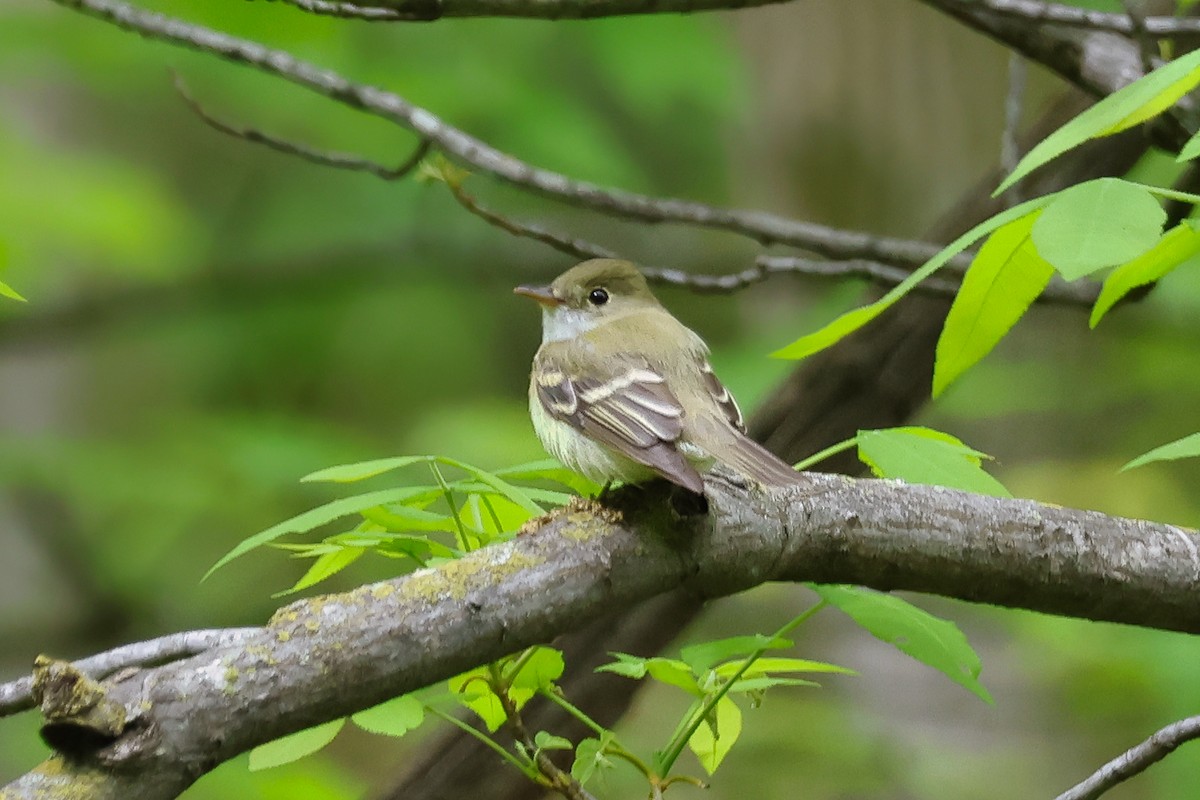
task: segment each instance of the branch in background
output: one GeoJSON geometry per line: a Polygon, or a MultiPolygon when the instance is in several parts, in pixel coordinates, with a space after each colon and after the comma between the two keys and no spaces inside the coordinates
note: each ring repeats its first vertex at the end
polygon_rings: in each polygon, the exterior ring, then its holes
{"type": "Polygon", "coordinates": [[[706,598],[731,594],[768,581],[811,581],[924,591],[972,601],[1176,630],[1200,632],[1200,609],[1195,602],[1200,556],[1195,533],[1182,528],[928,486],[807,474],[803,484],[748,492],[708,483],[710,514],[680,518],[662,514],[669,489],[660,483],[617,491],[609,508],[583,501],[538,521],[526,535],[447,563],[344,593],[299,601],[279,610],[266,627],[240,635],[234,643],[153,669],[123,672],[102,686],[105,705],[126,710],[114,729],[92,730],[86,722],[58,721],[57,740],[74,742],[70,757],[58,755],[5,788],[5,800],[69,798],[168,800],[221,762],[271,739],[363,709],[511,653],[679,586],[706,598]]]}
{"type": "Polygon", "coordinates": [[[281,0],[287,4],[315,14],[372,21],[431,21],[443,17],[505,17],[535,19],[582,19],[634,15],[701,12],[718,10],[752,8],[783,3],[791,0],[367,0],[353,4],[323,0],[281,0]]]}
{"type": "Polygon", "coordinates": [[[1134,36],[1141,34],[1159,38],[1200,36],[1200,19],[1169,16],[1142,16],[1136,19],[1127,14],[1096,11],[1063,3],[1043,2],[1039,0],[972,0],[973,4],[996,14],[1017,18],[1028,23],[1047,23],[1134,36]]]}
{"type": "Polygon", "coordinates": [[[1167,726],[1156,732],[1148,739],[1109,762],[1087,779],[1058,796],[1055,800],[1094,800],[1124,781],[1142,772],[1171,753],[1182,744],[1200,738],[1200,715],[1182,720],[1167,726]]]}
{"type": "MultiPolygon", "coordinates": [[[[783,3],[790,0],[642,0],[360,0],[355,4],[325,0],[281,0],[287,4],[313,14],[370,21],[431,21],[443,17],[506,17],[552,19],[575,19],[648,14],[679,13],[750,8],[783,3]]],[[[1127,15],[1089,10],[1064,3],[1042,2],[1038,0],[970,0],[974,4],[990,12],[1019,20],[1028,24],[1051,24],[1133,36],[1140,32],[1159,38],[1179,38],[1200,36],[1200,20],[1165,16],[1145,16],[1140,27],[1127,15]]]]}
{"type": "MultiPolygon", "coordinates": [[[[150,640],[127,645],[74,662],[72,666],[93,679],[100,680],[121,670],[133,667],[151,667],[193,656],[212,650],[226,648],[261,632],[262,628],[234,628],[191,631],[173,634],[150,640]]],[[[32,708],[35,704],[32,693],[33,681],[29,676],[4,684],[0,684],[0,718],[32,708]]]]}
{"type": "MultiPolygon", "coordinates": [[[[892,265],[860,259],[827,260],[790,256],[761,255],[755,265],[739,272],[716,275],[695,274],[674,268],[643,266],[642,271],[651,282],[687,288],[698,292],[729,293],[749,287],[777,274],[793,274],[828,277],[861,277],[884,286],[893,286],[908,278],[910,271],[892,265]]],[[[215,130],[324,166],[368,172],[386,180],[393,180],[408,174],[429,152],[432,143],[427,138],[405,163],[396,168],[390,168],[359,156],[320,150],[272,135],[257,129],[231,124],[212,115],[189,92],[177,75],[174,85],[191,109],[215,130]]],[[[439,175],[438,179],[445,183],[456,200],[463,208],[492,225],[513,235],[538,241],[558,251],[581,259],[602,258],[622,258],[621,254],[590,241],[552,231],[540,225],[518,221],[483,206],[463,188],[464,176],[439,175]]],[[[1041,297],[1043,301],[1071,305],[1091,306],[1099,296],[1099,286],[1092,283],[1068,283],[1056,275],[1041,297]]],[[[925,293],[953,297],[961,286],[957,281],[931,278],[918,285],[915,290],[925,293]]],[[[963,254],[952,259],[947,265],[961,276],[970,265],[971,255],[963,254]]]]}
{"type": "Polygon", "coordinates": [[[298,157],[311,163],[343,169],[368,172],[384,180],[396,180],[405,176],[418,166],[428,153],[432,143],[428,138],[422,139],[408,159],[395,167],[388,167],[373,161],[351,154],[318,150],[309,146],[280,138],[251,127],[237,126],[218,118],[205,109],[190,92],[181,77],[172,70],[172,78],[174,87],[188,107],[203,121],[214,129],[228,135],[262,145],[281,153],[298,157]]]}
{"type": "Polygon", "coordinates": [[[362,4],[355,4],[344,2],[331,2],[327,0],[282,0],[283,3],[316,15],[347,19],[354,19],[371,22],[384,21],[432,21],[441,16],[442,0],[409,0],[404,9],[382,5],[362,4]]]}
{"type": "Polygon", "coordinates": [[[205,52],[276,75],[328,98],[395,123],[420,135],[444,153],[510,184],[556,200],[627,219],[651,223],[670,222],[735,233],[765,244],[784,244],[834,259],[865,259],[917,268],[940,250],[937,245],[838,229],[760,211],[721,208],[682,199],[654,197],[602,186],[530,165],[448,124],[429,111],[385,90],[352,82],[337,73],[296,59],[290,54],[160,14],[145,11],[116,0],[52,0],[57,3],[150,38],[205,52]]]}

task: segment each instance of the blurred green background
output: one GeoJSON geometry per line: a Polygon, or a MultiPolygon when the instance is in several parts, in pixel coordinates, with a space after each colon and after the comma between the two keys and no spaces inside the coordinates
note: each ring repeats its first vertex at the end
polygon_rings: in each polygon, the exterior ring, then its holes
{"type": "MultiPolygon", "coordinates": [[[[243,537],[332,496],[295,479],[322,466],[402,453],[435,452],[494,467],[542,456],[524,410],[528,364],[540,335],[536,311],[508,292],[515,283],[553,277],[570,259],[493,229],[461,210],[440,184],[392,183],[306,164],[212,132],[170,89],[170,66],[213,112],[299,140],[399,163],[415,144],[409,134],[243,68],[151,43],[39,0],[6,0],[0,17],[0,276],[31,301],[0,304],[0,681],[20,676],[39,652],[70,658],[180,629],[262,623],[304,567],[279,553],[257,552],[199,584],[211,563],[243,537]]],[[[913,2],[816,0],[742,13],[586,22],[459,21],[387,26],[313,18],[279,4],[176,0],[145,5],[273,45],[401,95],[524,160],[608,185],[781,213],[874,232],[916,237],[992,164],[998,154],[1008,61],[1005,51],[913,2]]],[[[1052,796],[1161,725],[1200,711],[1200,645],[1189,637],[920,599],[924,606],[958,621],[981,652],[994,709],[826,612],[802,635],[801,654],[855,666],[863,676],[828,680],[824,690],[778,692],[747,716],[747,730],[707,797],[1000,798],[1052,796]]],[[[1187,268],[1089,334],[1083,312],[1037,309],[1001,348],[920,419],[996,456],[995,473],[1019,496],[1193,525],[1200,523],[1199,468],[1187,461],[1116,475],[1126,459],[1200,428],[1200,269],[1187,268]]],[[[662,290],[664,301],[711,342],[718,370],[749,409],[791,368],[764,355],[862,298],[864,286],[779,278],[730,298],[662,290]]],[[[414,745],[350,732],[313,759],[251,776],[242,757],[201,780],[186,797],[355,798],[388,783],[414,745]]],[[[532,199],[476,176],[466,187],[506,213],[600,241],[644,262],[712,273],[744,268],[755,250],[738,239],[679,228],[629,225],[532,199]]],[[[774,629],[807,599],[798,588],[771,587],[718,603],[685,638],[774,629]]],[[[1195,798],[1200,754],[1184,749],[1110,798],[1195,798]]],[[[644,694],[621,731],[648,750],[659,744],[686,701],[665,689],[644,694]]],[[[43,755],[33,713],[0,720],[0,783],[21,774],[43,755]]],[[[343,587],[387,575],[392,562],[361,560],[333,583],[343,587]]],[[[1058,85],[1035,69],[1026,102],[1031,117],[1058,85]]],[[[610,796],[641,796],[635,780],[614,774],[610,796]]]]}

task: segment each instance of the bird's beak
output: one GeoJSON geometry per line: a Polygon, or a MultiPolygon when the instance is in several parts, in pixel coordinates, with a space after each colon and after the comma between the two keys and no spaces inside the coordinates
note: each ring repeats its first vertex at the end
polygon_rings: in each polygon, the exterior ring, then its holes
{"type": "Polygon", "coordinates": [[[563,304],[563,300],[554,294],[550,286],[540,286],[522,285],[517,287],[513,290],[514,294],[531,298],[544,307],[555,307],[563,304]]]}

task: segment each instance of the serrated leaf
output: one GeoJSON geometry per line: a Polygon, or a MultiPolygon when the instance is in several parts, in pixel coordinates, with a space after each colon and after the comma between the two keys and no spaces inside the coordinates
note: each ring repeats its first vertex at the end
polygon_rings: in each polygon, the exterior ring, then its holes
{"type": "Polygon", "coordinates": [[[551,734],[543,730],[536,733],[534,737],[534,743],[537,748],[541,750],[570,750],[575,747],[569,740],[563,737],[551,734]]]}
{"type": "Polygon", "coordinates": [[[571,769],[571,776],[582,785],[586,784],[599,767],[611,765],[604,753],[605,742],[595,738],[585,738],[575,747],[575,756],[571,769]]]}
{"type": "Polygon", "coordinates": [[[518,673],[512,677],[510,685],[514,689],[526,689],[531,690],[548,689],[563,673],[565,664],[561,651],[553,648],[541,646],[536,648],[534,653],[525,662],[518,673]]]}
{"type": "Polygon", "coordinates": [[[1123,466],[1120,471],[1132,469],[1154,462],[1168,460],[1176,460],[1186,458],[1200,457],[1200,431],[1156,448],[1132,460],[1123,466]]]}
{"type": "Polygon", "coordinates": [[[1132,290],[1159,280],[1200,252],[1200,234],[1192,222],[1185,220],[1162,236],[1158,243],[1144,254],[1120,266],[1107,276],[1089,319],[1090,328],[1094,328],[1108,311],[1132,290]]]}
{"type": "Polygon", "coordinates": [[[306,729],[259,746],[249,752],[249,771],[258,771],[290,763],[320,750],[334,739],[345,723],[344,718],[306,729]]]}
{"type": "Polygon", "coordinates": [[[352,715],[351,720],[360,727],[372,733],[399,737],[420,726],[423,722],[425,717],[423,704],[415,697],[406,694],[352,715]]]}
{"type": "Polygon", "coordinates": [[[742,728],[742,716],[740,708],[726,695],[718,701],[713,714],[715,720],[707,720],[697,728],[688,741],[688,745],[709,775],[713,774],[727,755],[740,736],[742,728]]]}
{"type": "MultiPolygon", "coordinates": [[[[756,660],[746,672],[745,676],[755,676],[770,673],[785,673],[804,672],[852,674],[857,674],[854,670],[841,666],[828,663],[795,658],[769,657],[756,660]]],[[[717,666],[713,671],[718,675],[726,678],[730,677],[740,669],[742,661],[736,660],[717,666]]]]}
{"type": "Polygon", "coordinates": [[[338,547],[334,551],[321,554],[300,579],[287,591],[275,593],[275,597],[282,596],[298,592],[310,587],[324,580],[340,571],[356,561],[367,551],[362,547],[338,547]]]}
{"type": "MultiPolygon", "coordinates": [[[[450,679],[448,686],[455,700],[478,715],[490,732],[495,732],[507,720],[507,715],[500,700],[487,683],[488,671],[486,667],[480,667],[450,679]]],[[[521,692],[522,698],[526,701],[532,692],[521,692]]],[[[509,695],[515,702],[519,693],[514,692],[509,695]]]]}
{"type": "Polygon", "coordinates": [[[1167,64],[1105,98],[1064,125],[1030,150],[993,194],[999,195],[1035,169],[1087,140],[1115,133],[1141,123],[1168,108],[1200,82],[1200,51],[1193,51],[1167,64]]]}
{"type": "Polygon", "coordinates": [[[207,578],[220,568],[236,558],[288,534],[306,532],[344,516],[360,512],[373,507],[402,501],[413,494],[414,490],[407,488],[398,488],[367,493],[339,499],[310,510],[275,525],[243,540],[217,561],[207,572],[202,580],[207,578]]]}
{"type": "Polygon", "coordinates": [[[692,694],[701,694],[700,690],[695,677],[687,663],[677,660],[658,657],[650,659],[646,662],[647,673],[653,678],[659,682],[674,686],[692,694]]]}
{"type": "Polygon", "coordinates": [[[820,684],[814,681],[796,678],[769,676],[760,676],[756,677],[739,679],[730,686],[729,693],[760,693],[770,688],[783,687],[796,687],[819,688],[820,684]]]}
{"type": "Polygon", "coordinates": [[[682,648],[680,652],[681,659],[698,675],[720,661],[741,656],[748,656],[760,650],[788,648],[793,645],[793,641],[780,637],[773,637],[759,634],[733,637],[702,643],[682,648]]]}
{"type": "Polygon", "coordinates": [[[981,467],[981,457],[986,455],[970,448],[951,435],[925,428],[911,426],[880,430],[860,431],[857,438],[860,458],[877,477],[899,479],[910,483],[941,486],[999,497],[1012,497],[1008,490],[981,467]]]}
{"type": "Polygon", "coordinates": [[[1032,241],[1031,231],[1038,216],[1044,212],[1039,211],[1013,221],[993,232],[981,247],[964,276],[937,343],[932,392],[936,398],[957,378],[989,352],[1021,317],[1050,281],[1055,269],[1040,256],[1032,241]]]}
{"type": "Polygon", "coordinates": [[[845,613],[875,637],[891,644],[909,656],[936,669],[989,704],[993,702],[991,696],[978,679],[982,667],[979,658],[959,629],[951,622],[936,617],[894,596],[859,587],[839,585],[811,585],[812,589],[826,601],[845,613]]]}
{"type": "Polygon", "coordinates": [[[1068,280],[1074,280],[1101,269],[1131,260],[1150,250],[1160,239],[1166,214],[1157,198],[1143,187],[1115,178],[1101,178],[1073,186],[1059,193],[1056,199],[1043,210],[1032,226],[1032,238],[1038,254],[1068,280]]]}
{"type": "Polygon", "coordinates": [[[1048,195],[1024,202],[977,225],[962,235],[874,303],[847,312],[817,331],[803,336],[771,354],[772,357],[798,360],[825,349],[876,318],[923,280],[930,276],[950,260],[980,239],[1006,224],[1045,206],[1056,195],[1048,195]]]}
{"type": "Polygon", "coordinates": [[[596,672],[607,672],[636,680],[644,678],[647,673],[647,659],[618,652],[609,652],[617,661],[594,668],[596,672]]]}

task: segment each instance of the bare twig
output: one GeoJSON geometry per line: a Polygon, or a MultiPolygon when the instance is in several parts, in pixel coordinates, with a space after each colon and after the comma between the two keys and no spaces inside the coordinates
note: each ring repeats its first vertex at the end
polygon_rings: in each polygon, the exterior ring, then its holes
{"type": "Polygon", "coordinates": [[[618,253],[593,242],[552,231],[540,225],[515,220],[485,207],[463,189],[461,181],[444,181],[454,197],[464,209],[494,226],[516,236],[532,239],[547,245],[558,251],[581,259],[602,258],[621,258],[618,253]]]}
{"type": "MultiPolygon", "coordinates": [[[[146,641],[126,645],[74,662],[74,666],[93,679],[100,680],[125,668],[157,666],[217,648],[227,647],[261,632],[261,628],[235,628],[188,631],[177,633],[146,641]]],[[[31,676],[0,684],[0,718],[34,707],[31,676]]]]}
{"type": "Polygon", "coordinates": [[[506,182],[559,201],[627,219],[651,223],[669,222],[727,231],[765,243],[785,244],[833,259],[860,258],[915,267],[932,257],[940,248],[932,244],[838,229],[755,210],[721,208],[683,199],[654,197],[576,180],[557,172],[534,167],[448,124],[429,111],[385,90],[349,81],[339,74],[299,60],[290,54],[160,14],[145,11],[118,0],[52,0],[57,3],[151,38],[208,53],[273,74],[348,106],[388,119],[432,141],[444,153],[506,182]]]}
{"type": "Polygon", "coordinates": [[[1200,716],[1195,716],[1174,723],[1159,730],[1146,740],[1104,765],[1087,779],[1058,796],[1055,800],[1094,800],[1122,782],[1142,772],[1171,753],[1182,744],[1200,737],[1200,716]]]}
{"type": "Polygon", "coordinates": [[[367,172],[385,180],[397,180],[410,173],[428,155],[432,142],[427,138],[423,138],[409,157],[396,167],[389,167],[355,155],[340,152],[320,150],[301,143],[290,141],[251,127],[237,126],[215,116],[199,103],[178,74],[172,71],[173,86],[189,108],[207,124],[219,132],[265,146],[278,152],[297,157],[316,164],[350,170],[367,172]]]}

